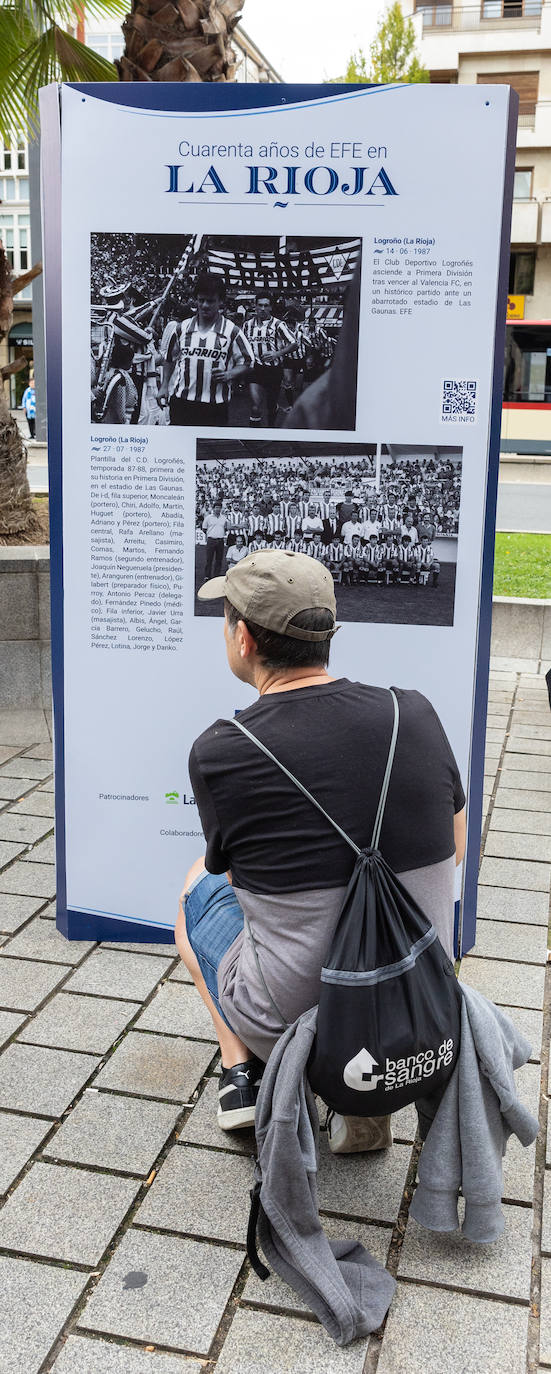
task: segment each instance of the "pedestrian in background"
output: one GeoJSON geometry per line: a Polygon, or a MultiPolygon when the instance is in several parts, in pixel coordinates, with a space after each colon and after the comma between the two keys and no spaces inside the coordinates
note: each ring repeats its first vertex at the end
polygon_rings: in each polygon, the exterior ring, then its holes
{"type": "Polygon", "coordinates": [[[30,374],[28,384],[23,394],[21,403],[26,415],[29,431],[29,435],[31,439],[35,439],[36,409],[36,404],[34,380],[34,375],[30,374]]]}

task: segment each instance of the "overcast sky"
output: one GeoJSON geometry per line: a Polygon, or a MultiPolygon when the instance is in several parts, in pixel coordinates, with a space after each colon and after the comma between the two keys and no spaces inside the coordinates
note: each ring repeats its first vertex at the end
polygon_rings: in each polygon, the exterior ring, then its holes
{"type": "Polygon", "coordinates": [[[380,14],[387,8],[383,0],[277,0],[276,5],[268,0],[245,0],[242,18],[243,27],[283,78],[289,82],[320,82],[343,73],[349,56],[361,46],[367,54],[380,14]]]}

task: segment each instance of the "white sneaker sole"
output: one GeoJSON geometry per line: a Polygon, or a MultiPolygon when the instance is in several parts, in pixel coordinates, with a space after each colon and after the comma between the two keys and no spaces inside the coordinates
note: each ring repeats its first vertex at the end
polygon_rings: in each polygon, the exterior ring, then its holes
{"type": "Polygon", "coordinates": [[[227,1131],[250,1128],[254,1126],[255,1118],[255,1107],[245,1107],[237,1109],[224,1111],[218,1108],[217,1117],[218,1125],[223,1131],[227,1131]]]}

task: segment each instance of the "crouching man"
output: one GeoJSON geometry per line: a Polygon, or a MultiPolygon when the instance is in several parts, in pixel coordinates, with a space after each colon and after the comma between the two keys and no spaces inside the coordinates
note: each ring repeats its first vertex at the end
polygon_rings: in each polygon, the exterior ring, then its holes
{"type": "MultiPolygon", "coordinates": [[[[350,847],[288,777],[228,720],[219,719],[194,742],[190,758],[190,776],[206,840],[206,853],[187,874],[175,931],[178,950],[211,1014],[223,1056],[217,1121],[225,1131],[252,1125],[262,1068],[284,1027],[319,1001],[320,975],[354,863],[350,847]]],[[[224,598],[226,651],[231,671],[258,692],[258,700],[239,714],[240,721],[297,777],[360,848],[369,846],[394,720],[390,692],[328,673],[329,649],[337,626],[334,586],[330,571],[318,560],[289,550],[269,549],[247,555],[225,575],[201,586],[200,599],[224,598]]],[[[415,691],[397,689],[400,706],[400,729],[381,838],[381,851],[431,919],[448,954],[453,955],[454,869],[464,847],[464,797],[455,760],[437,715],[425,697],[415,691]]],[[[389,1120],[334,1117],[330,1121],[329,1142],[334,1152],[376,1149],[391,1144],[389,1120]]]]}

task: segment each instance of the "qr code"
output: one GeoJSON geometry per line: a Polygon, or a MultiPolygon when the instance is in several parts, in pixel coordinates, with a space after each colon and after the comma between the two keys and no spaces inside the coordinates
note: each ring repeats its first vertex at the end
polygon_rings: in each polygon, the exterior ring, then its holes
{"type": "Polygon", "coordinates": [[[475,416],[477,384],[475,380],[443,380],[442,416],[475,416]]]}

